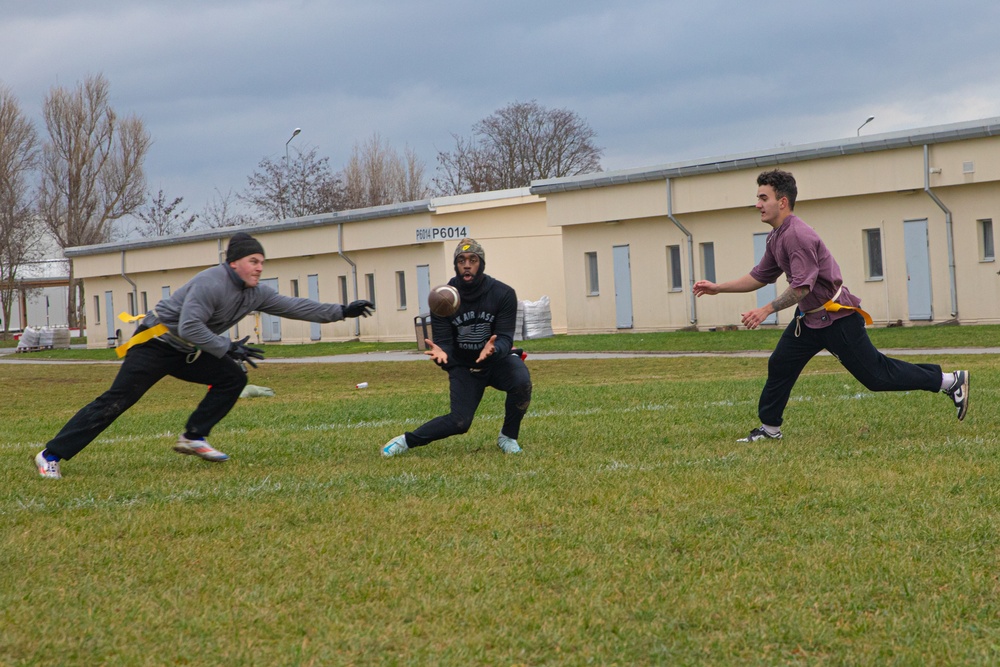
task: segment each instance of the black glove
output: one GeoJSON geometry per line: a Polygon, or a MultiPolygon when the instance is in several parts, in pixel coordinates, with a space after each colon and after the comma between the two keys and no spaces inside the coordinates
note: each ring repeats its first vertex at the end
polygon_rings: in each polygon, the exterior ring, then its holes
{"type": "Polygon", "coordinates": [[[374,305],[372,302],[365,300],[356,300],[344,307],[344,317],[367,317],[374,312],[374,305]]]}
{"type": "Polygon", "coordinates": [[[239,362],[244,362],[249,363],[252,367],[257,368],[257,366],[252,359],[264,359],[264,353],[263,349],[245,345],[250,336],[247,336],[238,341],[232,341],[226,355],[239,362]]]}

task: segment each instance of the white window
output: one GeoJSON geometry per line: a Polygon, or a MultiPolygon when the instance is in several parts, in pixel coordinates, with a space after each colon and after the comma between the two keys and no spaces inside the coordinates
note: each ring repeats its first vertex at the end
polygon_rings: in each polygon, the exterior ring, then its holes
{"type": "Polygon", "coordinates": [[[397,271],[396,274],[397,296],[397,308],[400,310],[404,310],[407,308],[405,278],[405,271],[397,271]]]}
{"type": "Polygon", "coordinates": [[[373,273],[370,273],[365,275],[367,293],[366,296],[367,300],[375,304],[375,277],[373,273]]]}
{"type": "Polygon", "coordinates": [[[863,238],[865,253],[865,264],[866,278],[869,280],[881,280],[883,277],[883,259],[881,243],[881,230],[877,228],[863,230],[863,238]]]}
{"type": "Polygon", "coordinates": [[[682,291],[682,272],[680,246],[676,245],[667,246],[667,266],[668,290],[672,292],[677,292],[682,291]]]}
{"type": "Polygon", "coordinates": [[[995,257],[993,227],[991,219],[983,219],[978,221],[978,231],[980,251],[980,257],[982,261],[994,261],[995,257]]]}
{"type": "Polygon", "coordinates": [[[348,290],[347,275],[342,275],[338,277],[338,284],[341,297],[341,304],[349,304],[348,294],[348,290]]]}
{"type": "Polygon", "coordinates": [[[714,250],[714,243],[702,243],[700,246],[703,274],[703,278],[711,282],[716,282],[716,272],[714,250]]]}
{"type": "Polygon", "coordinates": [[[597,257],[597,252],[585,252],[586,276],[586,286],[588,295],[593,296],[599,295],[599,279],[597,257]]]}

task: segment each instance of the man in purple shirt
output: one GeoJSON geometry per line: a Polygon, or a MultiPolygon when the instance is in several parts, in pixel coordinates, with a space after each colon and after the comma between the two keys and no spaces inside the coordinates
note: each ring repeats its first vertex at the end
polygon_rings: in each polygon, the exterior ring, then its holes
{"type": "Polygon", "coordinates": [[[855,378],[871,391],[900,391],[921,390],[946,393],[954,402],[959,420],[963,420],[968,407],[969,373],[965,370],[943,373],[937,364],[912,364],[885,356],[873,346],[864,325],[871,320],[860,307],[861,301],[844,286],[839,266],[817,233],[793,213],[797,192],[795,180],[791,173],[774,170],[759,174],[756,208],[760,211],[761,221],[772,227],[762,259],[746,276],[719,284],[703,280],[696,282],[693,288],[697,297],[725,292],[751,292],[774,282],[784,273],[790,286],[770,303],[741,314],[742,323],[749,329],[755,329],[771,314],[792,306],[797,306],[796,315],[786,328],[768,362],[768,377],[759,400],[758,413],[762,424],[739,442],[781,438],[782,416],[793,386],[807,362],[823,349],[830,351],[855,378]]]}

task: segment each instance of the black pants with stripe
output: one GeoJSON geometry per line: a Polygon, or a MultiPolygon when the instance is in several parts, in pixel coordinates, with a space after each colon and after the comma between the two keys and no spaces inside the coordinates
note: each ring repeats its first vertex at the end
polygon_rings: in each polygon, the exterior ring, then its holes
{"type": "Polygon", "coordinates": [[[129,350],[115,379],[109,389],[77,413],[46,446],[48,450],[64,459],[70,459],[82,450],[129,408],[137,402],[154,384],[167,375],[189,382],[212,386],[187,421],[186,432],[206,438],[214,426],[226,416],[235,404],[247,382],[247,375],[238,363],[229,357],[219,358],[203,353],[188,364],[188,355],[154,338],[129,350]]]}
{"type": "Polygon", "coordinates": [[[431,442],[467,432],[470,428],[487,386],[506,392],[504,423],[500,431],[506,436],[516,440],[519,435],[520,426],[531,400],[532,386],[528,369],[522,359],[515,355],[507,355],[505,359],[499,361],[483,369],[472,369],[465,367],[455,367],[448,369],[450,388],[451,413],[429,420],[412,432],[405,433],[408,447],[423,446],[431,442]]]}
{"type": "Polygon", "coordinates": [[[936,392],[941,391],[942,375],[941,366],[934,364],[914,364],[888,357],[876,349],[868,337],[861,314],[854,313],[849,316],[837,319],[829,327],[814,329],[801,325],[799,337],[795,335],[796,323],[794,319],[786,328],[768,361],[768,377],[759,400],[758,415],[763,425],[780,426],[783,420],[783,413],[794,385],[807,362],[824,348],[834,355],[847,370],[869,390],[874,392],[922,390],[936,392]]]}

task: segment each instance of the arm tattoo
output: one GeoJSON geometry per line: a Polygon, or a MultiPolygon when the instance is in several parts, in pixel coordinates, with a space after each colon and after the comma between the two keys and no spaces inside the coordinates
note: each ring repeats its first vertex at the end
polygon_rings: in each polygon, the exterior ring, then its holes
{"type": "Polygon", "coordinates": [[[775,312],[796,304],[809,294],[809,288],[805,286],[796,288],[790,287],[770,303],[775,312]]]}

